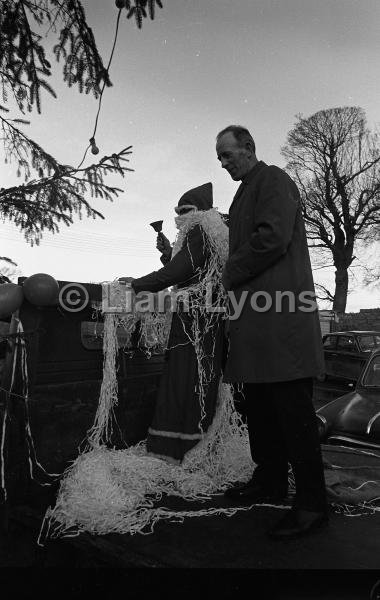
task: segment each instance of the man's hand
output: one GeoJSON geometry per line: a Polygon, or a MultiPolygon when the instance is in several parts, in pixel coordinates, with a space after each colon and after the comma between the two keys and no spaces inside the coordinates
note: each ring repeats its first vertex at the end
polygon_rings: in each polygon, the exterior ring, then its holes
{"type": "Polygon", "coordinates": [[[164,257],[169,257],[171,256],[172,248],[169,239],[161,232],[159,232],[157,236],[157,241],[156,248],[161,252],[164,257]]]}

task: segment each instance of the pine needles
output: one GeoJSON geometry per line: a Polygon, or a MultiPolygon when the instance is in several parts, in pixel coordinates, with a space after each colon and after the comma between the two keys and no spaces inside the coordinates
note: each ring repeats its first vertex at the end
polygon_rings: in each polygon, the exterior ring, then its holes
{"type": "MultiPolygon", "coordinates": [[[[44,231],[57,232],[60,224],[71,225],[74,216],[102,217],[101,213],[92,208],[85,196],[89,194],[93,198],[114,199],[121,192],[119,188],[106,184],[104,178],[113,172],[123,176],[131,169],[125,165],[131,152],[131,146],[103,158],[96,164],[81,169],[85,156],[77,168],[62,164],[20,129],[19,125],[28,125],[30,121],[23,117],[26,113],[41,112],[44,92],[55,98],[56,94],[50,83],[52,68],[46,56],[46,34],[52,32],[59,39],[52,49],[56,60],[63,64],[63,78],[69,87],[76,87],[80,93],[90,94],[100,101],[94,131],[95,133],[104,89],[112,85],[109,74],[109,70],[114,48],[106,68],[98,50],[93,32],[87,21],[83,6],[79,0],[0,0],[0,123],[5,151],[5,163],[15,163],[17,176],[24,178],[24,184],[5,189],[0,187],[0,218],[10,220],[23,231],[28,242],[38,244],[44,231]],[[9,105],[16,107],[20,114],[12,119],[9,105]]],[[[127,18],[134,17],[139,28],[146,17],[154,18],[156,5],[162,7],[160,0],[135,0],[135,2],[126,1],[127,18]]],[[[115,7],[118,27],[120,15],[115,7]]]]}

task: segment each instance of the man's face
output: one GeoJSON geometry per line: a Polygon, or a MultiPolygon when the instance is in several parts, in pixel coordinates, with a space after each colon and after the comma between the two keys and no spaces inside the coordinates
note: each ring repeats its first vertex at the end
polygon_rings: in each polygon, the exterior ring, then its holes
{"type": "Polygon", "coordinates": [[[252,158],[253,154],[249,147],[240,146],[232,132],[228,132],[221,136],[217,143],[216,148],[217,156],[223,168],[227,170],[233,180],[238,181],[242,179],[252,168],[252,158]]]}

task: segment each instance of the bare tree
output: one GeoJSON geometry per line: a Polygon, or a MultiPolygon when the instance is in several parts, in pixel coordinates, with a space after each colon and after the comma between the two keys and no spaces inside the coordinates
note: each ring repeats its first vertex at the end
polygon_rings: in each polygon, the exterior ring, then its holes
{"type": "Polygon", "coordinates": [[[364,285],[373,290],[378,290],[380,287],[380,262],[379,258],[380,252],[380,231],[375,230],[366,242],[364,248],[368,251],[364,257],[365,263],[363,266],[363,278],[362,278],[364,285]]]}
{"type": "Polygon", "coordinates": [[[322,251],[322,259],[335,265],[335,291],[329,295],[333,298],[333,309],[339,312],[344,312],[346,307],[349,279],[349,269],[356,257],[354,254],[357,242],[368,239],[380,225],[380,154],[378,133],[368,130],[365,113],[361,107],[341,107],[319,111],[307,119],[298,114],[296,124],[287,136],[287,141],[281,151],[287,162],[286,169],[293,175],[300,189],[308,237],[311,248],[322,251]]]}

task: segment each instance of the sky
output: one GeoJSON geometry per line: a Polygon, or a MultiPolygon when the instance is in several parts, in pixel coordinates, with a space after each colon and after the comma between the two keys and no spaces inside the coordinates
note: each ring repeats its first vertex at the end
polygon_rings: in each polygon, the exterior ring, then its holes
{"type": "MultiPolygon", "coordinates": [[[[122,12],[117,43],[110,71],[113,87],[105,89],[96,137],[100,157],[133,145],[129,166],[135,170],[125,176],[109,178],[109,182],[124,190],[112,204],[102,200],[91,201],[92,206],[101,212],[106,219],[78,219],[68,228],[62,225],[59,234],[44,234],[39,246],[29,246],[19,231],[9,222],[1,223],[0,253],[18,262],[18,273],[25,276],[44,271],[60,280],[86,282],[109,281],[121,276],[138,277],[161,267],[155,234],[149,223],[163,218],[163,231],[172,242],[175,238],[174,207],[185,191],[209,181],[213,183],[214,205],[226,213],[238,186],[220,166],[215,154],[215,137],[219,130],[232,123],[247,126],[255,139],[258,158],[269,164],[286,166],[280,150],[299,113],[306,117],[319,110],[341,106],[362,106],[372,129],[380,125],[379,33],[380,3],[374,0],[163,0],[163,9],[158,9],[155,21],[144,20],[142,31],[122,12]]],[[[44,95],[41,115],[34,114],[25,132],[64,164],[79,164],[93,130],[97,107],[96,99],[66,87],[61,78],[62,64],[55,64],[52,84],[58,96],[57,100],[44,95]]],[[[83,4],[104,62],[108,63],[114,36],[117,11],[113,0],[85,0],[83,4]]],[[[380,306],[380,289],[361,288],[354,279],[347,307],[348,312],[380,306]]],[[[0,155],[1,187],[17,184],[14,165],[5,165],[0,155]]],[[[314,271],[315,281],[332,286],[334,275],[332,268],[314,271]]],[[[86,165],[94,159],[90,153],[86,165]]]]}

